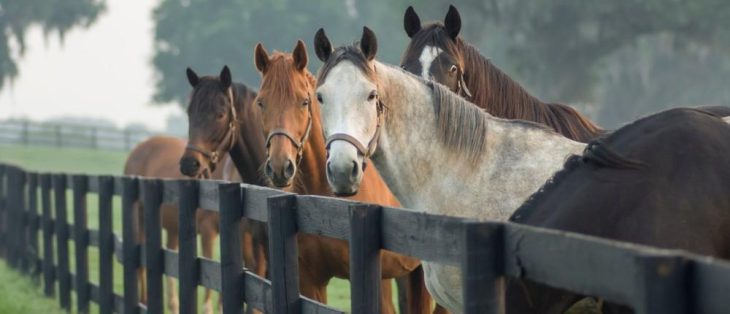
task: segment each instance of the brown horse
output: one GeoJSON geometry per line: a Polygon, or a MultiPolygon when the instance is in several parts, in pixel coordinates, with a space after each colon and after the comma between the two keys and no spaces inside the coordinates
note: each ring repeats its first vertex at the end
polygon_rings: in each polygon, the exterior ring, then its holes
{"type": "MultiPolygon", "coordinates": [[[[162,136],[154,136],[137,145],[129,155],[125,165],[124,174],[148,177],[174,179],[186,178],[180,173],[177,163],[179,156],[183,154],[187,142],[178,138],[162,136]]],[[[199,209],[196,213],[196,221],[198,232],[201,236],[201,246],[204,257],[213,258],[216,237],[219,233],[217,212],[199,209]]],[[[160,208],[161,223],[167,234],[165,247],[172,250],[177,250],[179,225],[178,216],[178,207],[174,204],[163,203],[160,208]]],[[[172,278],[168,276],[168,307],[173,313],[178,313],[178,303],[176,286],[172,278]]],[[[141,202],[137,202],[134,206],[137,225],[135,229],[139,243],[144,241],[143,219],[141,202]]],[[[225,179],[231,181],[238,181],[236,171],[229,171],[224,175],[224,168],[232,167],[222,167],[211,174],[213,179],[225,179]]],[[[141,302],[146,303],[146,282],[144,276],[144,269],[139,269],[138,274],[140,285],[141,302]]],[[[211,295],[211,289],[205,289],[205,305],[206,313],[212,312],[211,295]]],[[[225,158],[224,162],[228,162],[229,158],[225,158]]]]}
{"type": "MultiPolygon", "coordinates": [[[[264,171],[272,186],[291,190],[295,193],[333,196],[325,175],[326,151],[320,119],[320,105],[315,96],[316,80],[306,67],[308,59],[304,42],[298,41],[292,55],[275,51],[271,57],[260,42],[255,49],[255,64],[262,76],[262,83],[256,102],[261,111],[262,130],[267,136],[266,144],[268,156],[264,171]]],[[[303,295],[326,303],[326,285],[332,277],[349,278],[349,249],[346,241],[311,235],[300,234],[298,238],[300,267],[301,271],[300,288],[303,295]]],[[[390,279],[407,275],[419,266],[421,261],[382,250],[382,313],[395,313],[391,297],[390,279]]],[[[359,193],[345,198],[390,206],[400,206],[377,172],[372,170],[365,175],[359,193]]],[[[408,313],[423,313],[430,312],[431,299],[426,290],[422,272],[416,272],[408,290],[409,300],[408,313]]]]}
{"type": "Polygon", "coordinates": [[[425,79],[432,79],[443,84],[494,116],[502,118],[527,120],[544,124],[573,140],[587,142],[606,132],[589,119],[579,113],[572,107],[556,103],[546,103],[531,95],[521,86],[480,54],[477,49],[463,40],[459,35],[461,27],[461,19],[457,9],[451,5],[443,23],[437,22],[422,26],[420,19],[411,6],[405,11],[404,22],[405,31],[411,40],[402,57],[401,65],[404,69],[425,79]]]}
{"type": "MultiPolygon", "coordinates": [[[[220,156],[228,154],[243,182],[262,186],[267,184],[260,174],[259,168],[266,159],[264,140],[261,134],[257,108],[252,103],[257,94],[244,85],[232,82],[230,70],[225,66],[218,77],[210,76],[200,77],[191,69],[187,69],[188,80],[193,88],[187,112],[189,124],[189,141],[183,152],[178,155],[181,173],[191,177],[206,177],[210,172],[215,172],[220,162],[220,156]]],[[[260,276],[265,277],[267,272],[267,238],[266,223],[250,220],[244,220],[244,230],[249,230],[251,239],[244,238],[244,244],[249,243],[254,247],[252,249],[244,248],[244,259],[247,267],[260,276]]]]}

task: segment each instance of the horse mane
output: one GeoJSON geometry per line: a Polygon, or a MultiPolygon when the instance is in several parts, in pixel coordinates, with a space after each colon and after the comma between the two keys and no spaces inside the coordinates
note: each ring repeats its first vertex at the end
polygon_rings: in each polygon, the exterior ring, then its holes
{"type": "Polygon", "coordinates": [[[441,140],[450,148],[457,152],[461,152],[465,153],[466,157],[470,162],[475,163],[485,150],[486,146],[486,137],[488,121],[488,116],[479,107],[475,106],[452,92],[444,85],[437,83],[430,84],[433,92],[433,104],[437,118],[437,124],[440,134],[441,140]]]}
{"type": "Polygon", "coordinates": [[[606,132],[571,107],[556,103],[545,103],[528,93],[520,84],[516,82],[494,65],[480,53],[478,49],[459,37],[455,40],[451,39],[440,22],[436,22],[426,26],[413,37],[402,59],[416,60],[420,57],[417,54],[427,45],[439,47],[463,63],[464,79],[472,95],[470,101],[480,107],[485,109],[491,114],[499,118],[528,120],[544,124],[549,126],[558,132],[571,139],[583,142],[589,141],[606,132]]]}

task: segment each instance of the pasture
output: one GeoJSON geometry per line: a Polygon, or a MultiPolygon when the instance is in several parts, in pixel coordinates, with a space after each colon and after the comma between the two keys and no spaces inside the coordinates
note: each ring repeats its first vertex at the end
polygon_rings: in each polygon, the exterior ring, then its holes
{"type": "MultiPolygon", "coordinates": [[[[97,150],[68,148],[60,149],[52,147],[8,145],[0,145],[0,162],[8,162],[22,167],[29,170],[53,172],[120,175],[123,169],[127,153],[97,150]]],[[[54,299],[47,299],[42,295],[41,286],[33,282],[30,278],[22,276],[7,268],[4,261],[0,271],[0,281],[6,278],[12,282],[18,282],[19,286],[17,293],[3,294],[0,298],[0,313],[18,313],[14,309],[29,313],[43,312],[48,313],[62,312],[54,299]],[[27,308],[19,306],[15,304],[29,304],[27,308]],[[39,298],[44,301],[36,302],[39,298]]],[[[332,306],[345,310],[349,310],[350,304],[349,282],[340,279],[334,278],[328,287],[328,301],[332,306]]],[[[92,282],[98,282],[99,257],[97,248],[89,247],[89,277],[92,282]]],[[[98,211],[96,207],[98,203],[96,194],[87,197],[88,207],[88,224],[90,228],[98,228],[98,211]]],[[[119,198],[115,196],[113,212],[114,233],[121,235],[121,204],[119,198]]],[[[114,293],[123,293],[122,270],[121,264],[114,263],[114,293]]],[[[69,240],[69,253],[72,270],[75,264],[74,257],[74,244],[69,240]]],[[[72,194],[69,190],[67,198],[68,208],[72,208],[72,194]]],[[[203,290],[201,287],[198,294],[199,300],[198,304],[202,305],[203,290]]],[[[92,303],[92,313],[98,313],[98,307],[92,303]]],[[[73,211],[68,211],[69,222],[73,221],[73,211]]],[[[219,259],[219,253],[216,249],[215,259],[219,259]]],[[[213,299],[217,302],[217,296],[213,299]]]]}

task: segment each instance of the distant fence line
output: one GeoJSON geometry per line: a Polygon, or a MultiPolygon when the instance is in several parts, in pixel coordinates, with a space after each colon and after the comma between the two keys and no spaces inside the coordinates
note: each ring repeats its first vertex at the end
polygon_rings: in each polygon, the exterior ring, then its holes
{"type": "Polygon", "coordinates": [[[5,120],[0,122],[0,144],[34,145],[39,146],[48,146],[62,148],[70,147],[75,148],[84,148],[104,150],[129,151],[137,144],[152,135],[152,132],[140,130],[122,129],[111,127],[58,123],[43,123],[26,120],[5,120]]]}
{"type": "Polygon", "coordinates": [[[298,314],[344,313],[301,296],[298,288],[297,233],[314,234],[348,241],[350,246],[351,304],[353,314],[380,313],[380,248],[426,260],[460,267],[463,277],[465,313],[499,313],[500,296],[495,284],[505,276],[522,278],[632,306],[638,314],[727,313],[730,308],[730,264],[724,261],[673,250],[665,250],[499,221],[480,221],[425,213],[401,208],[383,207],[327,197],[289,194],[278,190],[243,184],[201,180],[166,180],[150,178],[74,175],[39,173],[0,163],[0,252],[11,267],[43,279],[45,295],[55,295],[64,309],[72,309],[72,290],[77,294],[75,307],[78,312],[88,312],[90,302],[99,303],[101,313],[163,313],[163,274],[178,278],[181,313],[196,313],[197,287],[203,286],[222,292],[223,312],[242,314],[244,302],[267,313],[298,314]],[[271,280],[258,277],[243,268],[240,222],[245,218],[268,223],[271,280]],[[197,208],[219,211],[221,262],[197,256],[195,213],[197,208]],[[179,205],[179,253],[162,247],[159,208],[163,202],[179,205]],[[132,204],[137,201],[144,205],[145,244],[134,241],[132,204]],[[99,194],[99,229],[88,229],[86,197],[89,193],[99,194]],[[147,266],[148,302],[146,306],[138,303],[136,268],[147,266]],[[88,247],[99,247],[100,267],[98,284],[89,281],[88,247]],[[112,198],[120,196],[122,204],[122,235],[115,234],[113,230],[112,198]],[[114,294],[112,267],[115,260],[123,265],[124,294],[114,294]],[[75,245],[75,273],[71,274],[69,240],[75,245]],[[74,205],[67,209],[67,195],[70,191],[74,205]],[[73,224],[67,221],[67,213],[73,213],[73,224]]]}

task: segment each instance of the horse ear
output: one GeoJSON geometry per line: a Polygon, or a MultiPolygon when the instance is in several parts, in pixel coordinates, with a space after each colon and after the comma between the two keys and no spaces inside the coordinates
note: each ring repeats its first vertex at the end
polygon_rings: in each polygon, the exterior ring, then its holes
{"type": "Polygon", "coordinates": [[[404,27],[407,34],[410,39],[417,33],[421,30],[422,26],[421,27],[421,22],[419,17],[411,5],[406,10],[404,17],[404,27]]]}
{"type": "Polygon", "coordinates": [[[457,38],[461,28],[461,20],[460,15],[457,9],[452,5],[450,5],[449,9],[445,18],[444,23],[447,34],[454,40],[457,38]]]}
{"type": "Polygon", "coordinates": [[[268,66],[269,64],[269,57],[267,52],[262,43],[257,43],[254,54],[256,67],[260,73],[265,74],[268,66]]]}
{"type": "Polygon", "coordinates": [[[231,73],[227,65],[225,65],[222,70],[219,76],[219,78],[224,87],[224,88],[228,88],[232,85],[232,80],[231,73]]]}
{"type": "Polygon", "coordinates": [[[329,58],[333,51],[332,46],[323,29],[324,28],[320,28],[315,35],[314,42],[315,52],[317,56],[322,62],[326,62],[329,58]]]}
{"type": "Polygon", "coordinates": [[[369,62],[375,58],[377,50],[377,40],[373,31],[366,26],[363,26],[363,32],[362,37],[360,42],[360,46],[361,50],[369,62]]]}
{"type": "Polygon", "coordinates": [[[186,73],[188,80],[188,81],[192,87],[193,87],[197,86],[199,82],[199,78],[197,74],[190,68],[189,67],[186,69],[186,73]]]}
{"type": "Polygon", "coordinates": [[[301,71],[306,68],[308,60],[308,58],[305,45],[303,41],[302,40],[298,40],[295,48],[292,53],[295,66],[296,66],[297,70],[301,71]]]}

